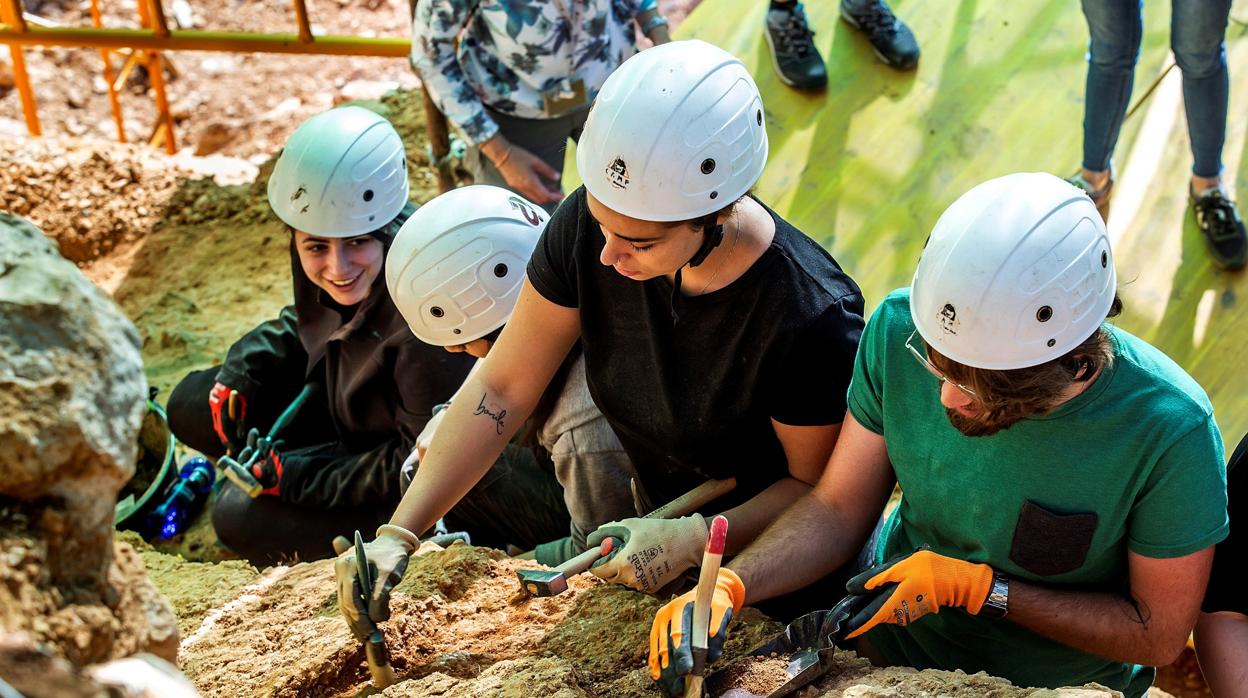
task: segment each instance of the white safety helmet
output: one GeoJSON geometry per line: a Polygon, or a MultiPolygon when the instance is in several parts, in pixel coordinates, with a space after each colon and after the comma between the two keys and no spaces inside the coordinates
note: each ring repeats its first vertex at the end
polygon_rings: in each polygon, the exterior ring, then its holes
{"type": "Polygon", "coordinates": [[[525,276],[526,265],[549,218],[544,210],[512,192],[495,186],[473,185],[446,192],[419,208],[401,227],[389,249],[385,266],[386,282],[392,299],[415,335],[425,343],[444,346],[466,343],[484,336],[505,324],[511,315],[525,276]]]}
{"type": "Polygon", "coordinates": [[[1062,356],[1090,337],[1106,318],[1116,293],[1116,274],[1105,224],[1085,192],[1051,174],[1020,172],[984,182],[961,196],[942,215],[934,227],[916,269],[911,292],[911,317],[924,340],[943,356],[969,367],[1002,370],[1035,366],[1062,356]]]}
{"type": "Polygon", "coordinates": [[[746,193],[760,177],[769,154],[762,102],[757,86],[745,66],[731,54],[704,41],[688,40],[652,47],[629,58],[609,76],[596,98],[577,148],[577,167],[589,193],[614,212],[646,221],[678,221],[692,219],[717,211],[746,193]]]}
{"type": "Polygon", "coordinates": [[[316,115],[303,122],[290,136],[269,177],[267,191],[270,205],[278,217],[291,227],[312,235],[335,238],[353,237],[378,230],[395,218],[407,203],[409,190],[404,145],[394,127],[382,116],[361,107],[345,106],[316,115]]]}

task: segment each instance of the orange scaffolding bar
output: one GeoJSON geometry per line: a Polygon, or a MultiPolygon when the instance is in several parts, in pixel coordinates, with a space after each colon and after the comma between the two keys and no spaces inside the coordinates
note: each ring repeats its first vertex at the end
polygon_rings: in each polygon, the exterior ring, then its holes
{"type": "Polygon", "coordinates": [[[119,141],[127,142],[118,91],[136,63],[143,62],[147,68],[158,112],[157,125],[151,136],[152,145],[162,144],[170,154],[176,152],[174,124],[165,90],[162,51],[217,51],[239,53],[268,53],[371,56],[400,58],[409,55],[411,44],[409,39],[333,35],[316,36],[312,34],[305,0],[292,0],[298,34],[178,30],[169,29],[161,0],[138,0],[141,28],[103,28],[97,0],[91,0],[92,27],[47,27],[28,24],[23,17],[22,0],[0,0],[0,42],[9,45],[28,132],[35,137],[41,134],[36,103],[24,61],[23,46],[51,46],[98,49],[104,62],[104,72],[119,141]],[[127,59],[114,77],[110,54],[128,52],[127,59]]]}
{"type": "MultiPolygon", "coordinates": [[[[370,56],[404,58],[410,53],[410,38],[360,37],[337,35],[314,36],[311,42],[302,42],[298,34],[284,33],[257,33],[187,30],[170,30],[167,37],[158,37],[153,29],[54,27],[28,26],[25,31],[18,30],[9,23],[0,24],[0,43],[19,45],[119,49],[129,48],[165,51],[217,51],[241,53],[268,53],[370,56]]],[[[0,0],[4,4],[15,0],[0,0]]]]}
{"type": "MultiPolygon", "coordinates": [[[[18,88],[28,132],[35,136],[41,135],[41,128],[38,119],[36,105],[24,59],[23,49],[20,45],[10,44],[10,52],[13,65],[14,77],[18,88]]],[[[26,34],[29,30],[24,18],[20,0],[0,0],[0,17],[6,26],[11,25],[17,34],[26,34]]]]}

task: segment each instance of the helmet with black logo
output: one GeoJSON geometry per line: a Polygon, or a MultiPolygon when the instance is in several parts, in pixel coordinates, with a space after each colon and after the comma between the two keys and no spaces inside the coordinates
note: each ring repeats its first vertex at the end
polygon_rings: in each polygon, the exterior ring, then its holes
{"type": "Polygon", "coordinates": [[[919,333],[936,351],[952,360],[971,367],[1004,370],[1034,366],[1061,357],[1092,335],[1106,318],[1116,293],[1116,275],[1106,226],[1087,193],[1048,173],[1018,173],[983,182],[958,198],[939,218],[921,255],[911,287],[911,315],[919,333]]]}

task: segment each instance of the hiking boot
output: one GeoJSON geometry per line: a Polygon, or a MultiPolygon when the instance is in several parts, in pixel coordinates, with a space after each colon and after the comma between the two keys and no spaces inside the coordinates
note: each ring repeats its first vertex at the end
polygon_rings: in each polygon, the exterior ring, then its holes
{"type": "Polygon", "coordinates": [[[1245,230],[1245,225],[1235,205],[1219,187],[1213,187],[1198,195],[1188,189],[1198,225],[1206,241],[1215,265],[1223,270],[1238,270],[1243,268],[1248,260],[1248,235],[1245,230]]]}
{"type": "Polygon", "coordinates": [[[782,82],[797,89],[812,90],[823,88],[827,82],[827,72],[821,56],[813,43],[814,32],[808,26],[802,5],[799,1],[777,5],[772,3],[767,13],[765,36],[771,51],[774,66],[782,82]]]}
{"type": "Polygon", "coordinates": [[[1069,183],[1083,190],[1093,202],[1104,221],[1108,220],[1109,205],[1114,183],[1112,169],[1110,176],[1100,189],[1096,189],[1083,177],[1082,172],[1067,179],[1069,183]]]}
{"type": "Polygon", "coordinates": [[[909,70],[916,66],[920,56],[920,51],[917,41],[909,28],[893,14],[883,0],[841,0],[840,5],[841,16],[846,22],[866,35],[876,55],[887,65],[900,70],[909,70]]]}

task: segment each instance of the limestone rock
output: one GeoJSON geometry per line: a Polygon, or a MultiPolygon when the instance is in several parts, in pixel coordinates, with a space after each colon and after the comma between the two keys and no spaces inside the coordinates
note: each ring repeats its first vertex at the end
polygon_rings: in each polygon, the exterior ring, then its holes
{"type": "Polygon", "coordinates": [[[112,516],[117,492],[133,474],[146,389],[137,330],[108,297],[59,254],[56,245],[27,221],[0,213],[0,357],[0,415],[0,497],[25,502],[45,502],[46,513],[38,521],[49,547],[47,563],[53,584],[106,590],[107,572],[112,559],[112,516]]]}
{"type": "Polygon", "coordinates": [[[113,513],[118,491],[134,472],[146,387],[136,330],[109,298],[57,252],[56,244],[23,219],[0,213],[0,401],[0,546],[0,633],[22,632],[80,666],[145,651],[175,660],[179,633],[171,608],[147,578],[141,559],[129,546],[113,544],[113,513]]]}

